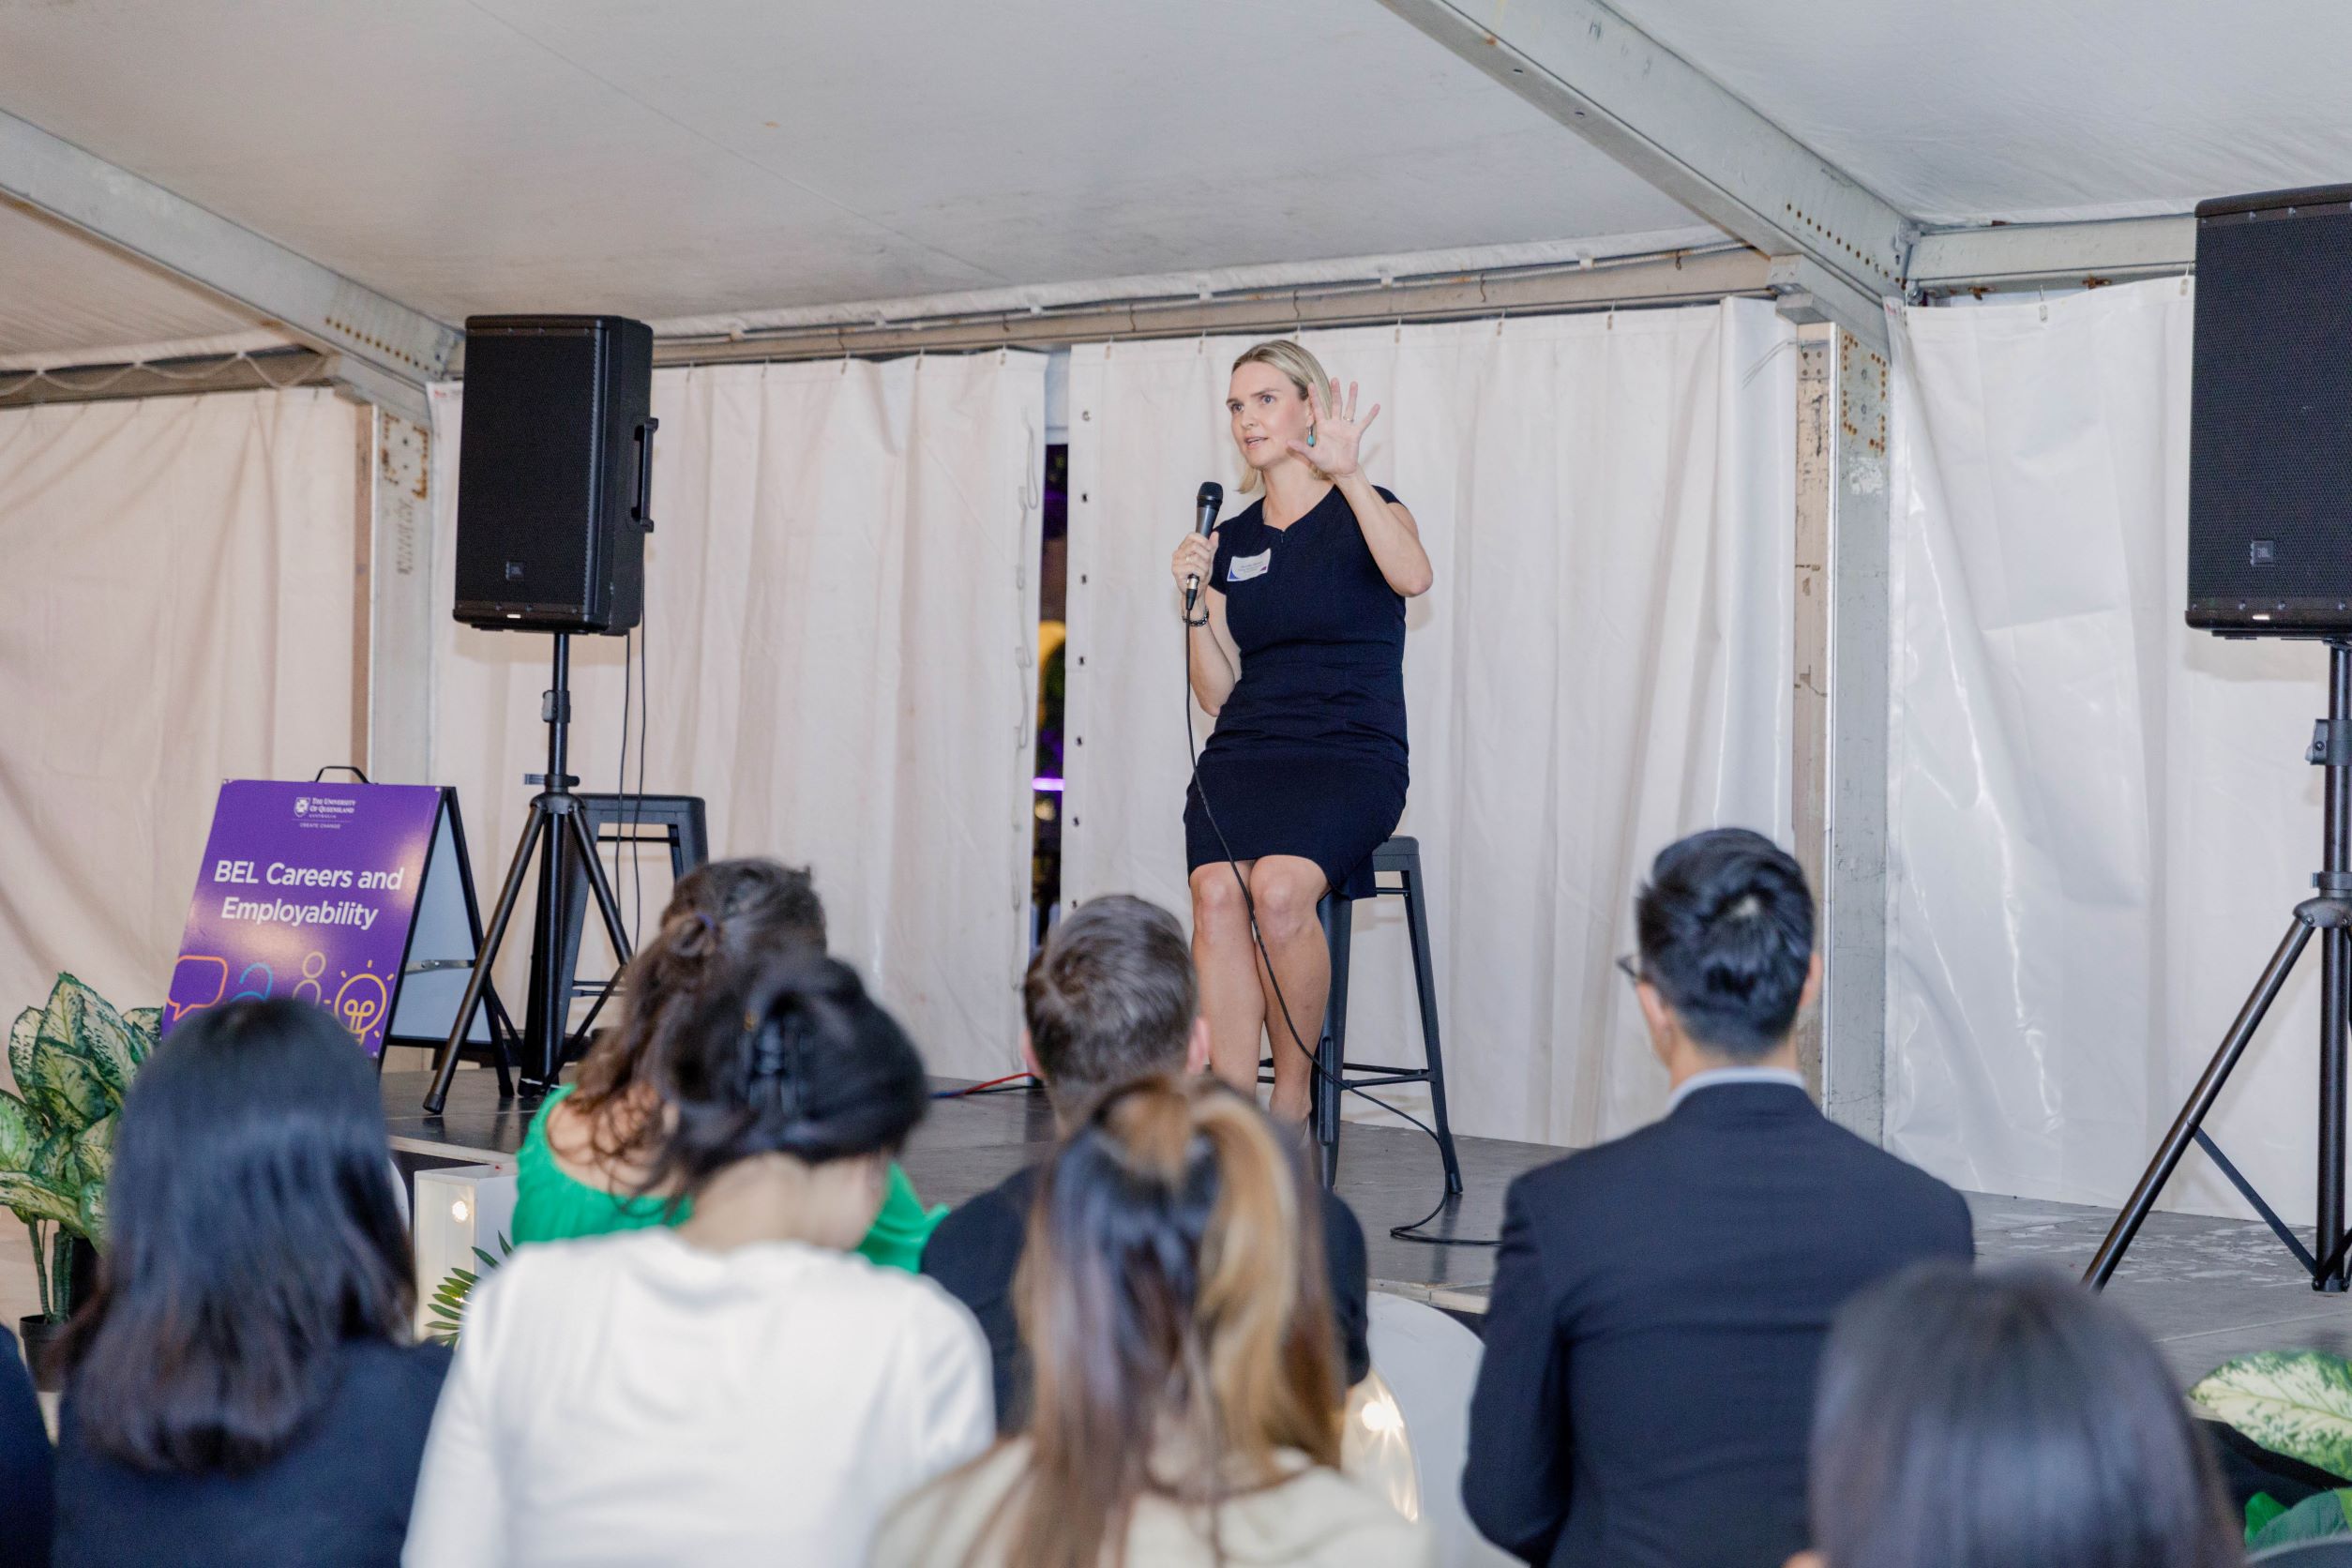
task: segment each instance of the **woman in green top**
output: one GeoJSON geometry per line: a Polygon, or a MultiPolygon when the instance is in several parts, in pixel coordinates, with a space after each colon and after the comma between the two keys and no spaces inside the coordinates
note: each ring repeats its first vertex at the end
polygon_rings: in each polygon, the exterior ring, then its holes
{"type": "MultiPolygon", "coordinates": [[[[760,858],[709,863],[678,881],[657,933],[639,953],[623,980],[620,1024],[601,1036],[581,1063],[576,1083],[550,1093],[535,1118],[520,1153],[513,1240],[520,1245],[683,1222],[691,1203],[643,1187],[670,1113],[658,1089],[671,1039],[708,1002],[710,980],[739,962],[794,946],[825,947],[824,915],[808,874],[760,858]]],[[[926,1242],[947,1210],[926,1210],[901,1168],[893,1162],[881,1212],[858,1250],[875,1263],[914,1272],[926,1242]]]]}

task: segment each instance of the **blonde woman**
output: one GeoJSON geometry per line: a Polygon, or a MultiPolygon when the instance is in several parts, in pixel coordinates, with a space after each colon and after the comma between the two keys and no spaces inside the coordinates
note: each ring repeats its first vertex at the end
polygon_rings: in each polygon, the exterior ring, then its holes
{"type": "Polygon", "coordinates": [[[1370,853],[1395,830],[1408,784],[1407,726],[1402,682],[1405,599],[1428,591],[1433,572],[1410,510],[1362,473],[1361,444],[1380,407],[1357,415],[1357,387],[1342,390],[1309,352],[1292,340],[1255,345],[1234,363],[1226,404],[1245,472],[1242,489],[1264,493],[1209,537],[1188,534],[1171,561],[1174,580],[1204,586],[1186,630],[1191,690],[1217,724],[1202,751],[1184,813],[1194,912],[1194,951],[1216,1073],[1254,1093],[1263,1033],[1274,1063],[1274,1114],[1295,1123],[1308,1114],[1312,1055],[1330,988],[1329,957],[1315,913],[1326,892],[1371,893],[1370,853]],[[1274,972],[1266,978],[1251,931],[1253,919],[1274,972]]]}
{"type": "Polygon", "coordinates": [[[1029,1430],[913,1495],[885,1519],[872,1553],[876,1568],[1103,1568],[1104,1564],[1182,1568],[1216,1563],[1343,1568],[1430,1568],[1435,1557],[1427,1533],[1339,1470],[1341,1395],[1313,1204],[1304,1201],[1297,1168],[1266,1118],[1232,1091],[1214,1081],[1147,1078],[1102,1097],[1047,1168],[1033,1208],[1017,1289],[1022,1338],[1033,1348],[1035,1395],[1029,1430]]]}

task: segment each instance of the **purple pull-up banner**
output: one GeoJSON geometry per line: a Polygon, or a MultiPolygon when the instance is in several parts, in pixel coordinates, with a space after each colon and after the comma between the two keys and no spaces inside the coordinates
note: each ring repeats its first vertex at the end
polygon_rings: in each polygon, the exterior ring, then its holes
{"type": "Polygon", "coordinates": [[[190,1013],[241,998],[296,997],[326,1008],[371,1056],[381,1053],[441,808],[442,792],[433,786],[347,785],[238,780],[222,785],[165,1008],[164,1031],[190,1013]]]}

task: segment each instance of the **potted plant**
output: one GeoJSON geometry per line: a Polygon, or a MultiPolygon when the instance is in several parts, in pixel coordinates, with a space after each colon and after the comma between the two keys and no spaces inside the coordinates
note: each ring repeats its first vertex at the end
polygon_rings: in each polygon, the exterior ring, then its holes
{"type": "MultiPolygon", "coordinates": [[[[2293,1349],[2248,1354],[2226,1361],[2188,1390],[2188,1401],[2202,1415],[2224,1424],[2263,1450],[2293,1459],[2331,1478],[2352,1483],[2352,1360],[2324,1351],[2293,1349]]],[[[2265,1491],[2257,1491],[2245,1504],[2245,1544],[2251,1553],[2327,1537],[2352,1536],[2352,1484],[2305,1497],[2290,1508],[2265,1491]]]]}
{"type": "Polygon", "coordinates": [[[462,1332],[465,1314],[471,1294],[482,1276],[501,1266],[514,1252],[514,1244],[503,1232],[495,1240],[500,1252],[495,1256],[477,1246],[471,1249],[482,1267],[478,1271],[453,1267],[430,1300],[427,1307],[435,1316],[426,1326],[428,1336],[435,1342],[455,1349],[462,1332]]]}
{"type": "Polygon", "coordinates": [[[41,1312],[20,1320],[21,1338],[38,1387],[52,1387],[43,1350],[72,1311],[78,1289],[92,1276],[95,1245],[104,1232],[106,1184],[119,1108],[130,1078],[154,1047],[159,1033],[159,1009],[120,1012],[72,974],[59,975],[45,1005],[26,1008],[10,1027],[8,1053],[17,1093],[0,1092],[0,1201],[24,1222],[31,1236],[41,1312]]]}

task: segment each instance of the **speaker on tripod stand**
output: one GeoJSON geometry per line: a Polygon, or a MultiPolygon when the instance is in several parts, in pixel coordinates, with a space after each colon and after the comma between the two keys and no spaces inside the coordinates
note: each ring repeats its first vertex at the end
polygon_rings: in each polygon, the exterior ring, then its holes
{"type": "Polygon", "coordinates": [[[524,777],[537,788],[424,1108],[440,1114],[466,1036],[535,859],[538,867],[527,1003],[520,1045],[525,1085],[543,1091],[554,1084],[564,1061],[572,996],[562,938],[585,912],[571,909],[580,866],[615,956],[626,965],[632,948],[568,768],[569,639],[577,633],[626,636],[641,620],[655,421],[651,414],[652,329],[643,324],[608,315],[472,317],[466,324],[464,414],[459,468],[455,619],[481,629],[551,633],[551,681],[541,710],[548,732],[547,772],[524,777]]]}
{"type": "Polygon", "coordinates": [[[2323,641],[2329,654],[2329,711],[2317,724],[2305,760],[2325,771],[2321,866],[2273,954],[2086,1272],[2087,1284],[2104,1287],[2190,1145],[2201,1146],[2310,1274],[2315,1290],[2346,1289],[2346,1023],[2352,1020],[2352,187],[2330,187],[2209,201],[2197,206],[2196,286],[2192,387],[2187,624],[2229,638],[2291,638],[2323,641]],[[2317,1159],[2314,1237],[2308,1247],[2204,1130],[2203,1122],[2313,936],[2321,940],[2321,1027],[2316,1066],[2317,1159]]]}

